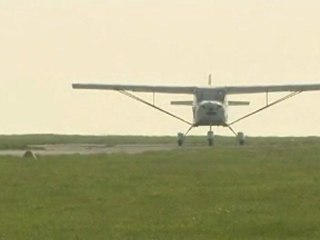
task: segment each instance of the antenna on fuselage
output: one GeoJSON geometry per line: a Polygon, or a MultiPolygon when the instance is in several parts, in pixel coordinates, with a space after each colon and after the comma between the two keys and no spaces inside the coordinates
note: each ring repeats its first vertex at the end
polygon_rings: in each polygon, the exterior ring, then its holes
{"type": "Polygon", "coordinates": [[[212,86],[212,74],[209,74],[208,79],[208,85],[211,86],[212,86]]]}

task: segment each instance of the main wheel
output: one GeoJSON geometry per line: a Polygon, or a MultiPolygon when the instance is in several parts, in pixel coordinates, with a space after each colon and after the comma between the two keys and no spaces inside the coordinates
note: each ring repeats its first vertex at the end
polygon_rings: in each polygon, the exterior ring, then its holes
{"type": "Polygon", "coordinates": [[[178,146],[182,146],[184,142],[184,134],[182,133],[178,133],[177,136],[177,140],[178,146]]]}
{"type": "Polygon", "coordinates": [[[237,139],[240,145],[244,145],[245,143],[245,136],[243,132],[238,132],[237,135],[237,139]]]}

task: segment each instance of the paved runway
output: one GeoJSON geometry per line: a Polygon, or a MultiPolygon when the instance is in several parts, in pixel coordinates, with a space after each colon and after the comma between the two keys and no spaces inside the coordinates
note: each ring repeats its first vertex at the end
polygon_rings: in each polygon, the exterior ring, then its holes
{"type": "MultiPolygon", "coordinates": [[[[119,153],[134,154],[152,151],[165,151],[172,150],[178,148],[176,145],[172,144],[137,144],[125,145],[107,146],[103,144],[56,144],[52,145],[36,145],[30,146],[30,150],[35,154],[39,156],[44,155],[62,155],[79,154],[83,155],[96,154],[110,154],[119,153]]],[[[26,150],[0,150],[0,155],[23,156],[26,150]]]]}

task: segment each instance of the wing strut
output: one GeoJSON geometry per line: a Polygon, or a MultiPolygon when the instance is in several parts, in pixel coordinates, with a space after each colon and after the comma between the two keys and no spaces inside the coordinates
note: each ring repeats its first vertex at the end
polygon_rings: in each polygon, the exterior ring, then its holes
{"type": "Polygon", "coordinates": [[[267,105],[252,112],[228,124],[229,129],[230,127],[230,126],[243,120],[264,110],[279,103],[284,101],[297,95],[303,92],[304,91],[295,91],[277,100],[272,102],[269,105],[268,101],[268,97],[267,100],[267,105]]]}
{"type": "Polygon", "coordinates": [[[193,124],[186,120],[178,116],[163,109],[159,107],[154,104],[155,100],[155,97],[153,93],[153,104],[131,93],[124,90],[119,90],[117,91],[124,95],[142,103],[153,108],[162,112],[183,122],[191,126],[193,126],[193,124]]]}
{"type": "Polygon", "coordinates": [[[237,134],[234,130],[230,125],[231,124],[227,125],[227,126],[232,133],[236,136],[237,136],[237,134]]]}

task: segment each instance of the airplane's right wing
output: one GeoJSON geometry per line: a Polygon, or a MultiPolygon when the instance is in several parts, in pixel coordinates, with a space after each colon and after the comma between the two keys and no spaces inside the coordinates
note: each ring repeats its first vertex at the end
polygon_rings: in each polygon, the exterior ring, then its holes
{"type": "Polygon", "coordinates": [[[76,83],[71,85],[75,89],[81,89],[102,90],[110,90],[123,91],[144,92],[162,93],[177,94],[193,94],[197,88],[196,87],[188,86],[163,86],[141,85],[131,85],[111,84],[90,84],[76,83]]]}

